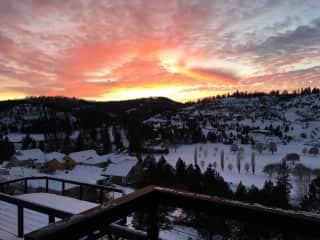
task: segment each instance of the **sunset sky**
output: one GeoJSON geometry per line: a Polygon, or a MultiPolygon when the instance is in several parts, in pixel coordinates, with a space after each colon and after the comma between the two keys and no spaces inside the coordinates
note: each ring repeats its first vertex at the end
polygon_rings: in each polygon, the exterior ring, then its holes
{"type": "Polygon", "coordinates": [[[308,86],[320,88],[320,0],[180,0],[51,0],[2,0],[0,4],[0,99],[10,99],[28,96],[51,95],[67,96],[95,100],[115,100],[157,96],[164,96],[180,101],[184,101],[236,90],[259,91],[269,91],[273,89],[285,89],[290,90],[308,86]]]}

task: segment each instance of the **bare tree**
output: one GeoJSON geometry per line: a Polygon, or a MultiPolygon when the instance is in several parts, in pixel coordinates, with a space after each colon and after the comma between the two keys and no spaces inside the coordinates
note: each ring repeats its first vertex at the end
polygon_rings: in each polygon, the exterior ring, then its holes
{"type": "Polygon", "coordinates": [[[280,168],[280,164],[278,163],[271,163],[273,164],[268,164],[264,166],[263,171],[265,173],[269,175],[269,179],[271,179],[273,174],[278,172],[280,168]]]}
{"type": "Polygon", "coordinates": [[[270,142],[268,148],[269,146],[269,149],[273,155],[276,151],[277,153],[277,144],[274,142],[270,142]]]}
{"type": "Polygon", "coordinates": [[[236,158],[237,160],[237,167],[239,174],[241,171],[241,167],[242,153],[239,151],[237,154],[236,158]]]}
{"type": "Polygon", "coordinates": [[[222,149],[220,153],[220,163],[222,171],[224,171],[224,150],[222,149]]]}
{"type": "Polygon", "coordinates": [[[251,157],[251,166],[253,176],[255,173],[256,168],[255,161],[255,154],[256,153],[252,152],[251,157]]]}
{"type": "Polygon", "coordinates": [[[263,143],[257,143],[256,146],[256,148],[259,153],[259,154],[263,154],[262,153],[264,147],[263,143]]]}
{"type": "Polygon", "coordinates": [[[215,160],[212,165],[215,170],[217,167],[217,162],[215,160]]]}
{"type": "Polygon", "coordinates": [[[230,150],[233,154],[234,153],[238,151],[238,145],[236,144],[232,144],[230,150]]]}
{"type": "Polygon", "coordinates": [[[227,166],[230,172],[231,172],[233,168],[233,164],[231,163],[230,162],[227,166]]]}
{"type": "Polygon", "coordinates": [[[305,146],[302,150],[302,152],[305,156],[307,153],[307,148],[305,146]]]}
{"type": "Polygon", "coordinates": [[[250,168],[250,164],[249,163],[245,163],[245,166],[244,167],[247,173],[248,173],[250,168]]]}
{"type": "Polygon", "coordinates": [[[296,153],[288,153],[287,155],[286,153],[285,160],[286,161],[291,161],[294,166],[295,162],[300,160],[300,155],[296,153]]]}
{"type": "Polygon", "coordinates": [[[302,200],[307,194],[309,190],[309,186],[311,182],[312,170],[302,164],[297,164],[293,170],[292,171],[293,175],[297,177],[296,179],[297,191],[298,198],[302,201],[302,200]]]}

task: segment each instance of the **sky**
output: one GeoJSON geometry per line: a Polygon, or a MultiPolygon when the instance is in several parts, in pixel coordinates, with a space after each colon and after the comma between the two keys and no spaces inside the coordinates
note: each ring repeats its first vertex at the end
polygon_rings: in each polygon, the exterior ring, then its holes
{"type": "Polygon", "coordinates": [[[130,99],[154,96],[163,96],[179,101],[186,101],[238,90],[247,91],[293,90],[303,87],[320,87],[320,0],[314,0],[151,0],[12,0],[0,2],[0,99],[12,99],[30,96],[61,96],[74,97],[100,101],[130,99]]]}

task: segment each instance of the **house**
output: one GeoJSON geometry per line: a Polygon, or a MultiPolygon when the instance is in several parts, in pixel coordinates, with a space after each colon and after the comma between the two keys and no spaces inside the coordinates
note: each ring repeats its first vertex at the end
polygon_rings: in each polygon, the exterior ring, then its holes
{"type": "Polygon", "coordinates": [[[12,161],[15,165],[24,166],[30,166],[28,167],[35,166],[36,161],[37,162],[44,162],[45,158],[45,154],[39,149],[30,149],[26,150],[20,150],[15,152],[17,153],[13,156],[12,161]]]}
{"type": "Polygon", "coordinates": [[[56,160],[61,163],[64,163],[64,159],[66,155],[62,153],[58,152],[49,152],[51,153],[46,153],[45,156],[45,161],[48,162],[54,160],[56,160]]]}
{"type": "Polygon", "coordinates": [[[69,158],[76,162],[78,164],[93,166],[96,166],[103,167],[107,166],[109,162],[107,157],[98,155],[96,151],[94,150],[86,150],[84,151],[76,152],[69,154],[69,158]]]}
{"type": "Polygon", "coordinates": [[[57,152],[52,152],[48,153],[45,153],[43,158],[40,159],[36,161],[36,165],[40,166],[38,167],[48,166],[48,164],[51,166],[56,166],[56,169],[60,169],[64,161],[65,154],[64,154],[57,152]]]}
{"type": "Polygon", "coordinates": [[[109,164],[106,169],[102,172],[102,176],[108,177],[113,183],[127,185],[134,182],[136,178],[137,172],[137,171],[135,167],[138,161],[135,159],[126,159],[119,162],[109,164]]]}

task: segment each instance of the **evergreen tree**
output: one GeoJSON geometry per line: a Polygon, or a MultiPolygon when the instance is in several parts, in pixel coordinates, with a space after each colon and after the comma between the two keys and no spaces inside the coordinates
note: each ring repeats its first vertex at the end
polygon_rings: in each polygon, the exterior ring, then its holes
{"type": "Polygon", "coordinates": [[[317,212],[320,210],[320,176],[319,176],[313,180],[312,181],[309,187],[309,191],[308,195],[304,198],[301,204],[301,208],[304,210],[312,211],[317,212]]]}
{"type": "Polygon", "coordinates": [[[241,201],[246,201],[247,199],[247,191],[245,187],[242,183],[241,180],[236,190],[234,195],[234,199],[241,201]]]}
{"type": "Polygon", "coordinates": [[[6,161],[11,159],[11,158],[15,153],[15,147],[13,143],[9,141],[10,140],[6,137],[5,139],[0,138],[0,161],[2,161],[6,160],[6,161]]]}
{"type": "Polygon", "coordinates": [[[186,175],[186,165],[184,161],[179,157],[178,161],[176,163],[176,181],[178,185],[181,185],[185,183],[186,175]]]}
{"type": "Polygon", "coordinates": [[[276,206],[287,209],[289,206],[289,198],[290,190],[292,186],[289,180],[289,169],[287,165],[285,160],[282,160],[279,171],[278,175],[277,184],[274,189],[273,196],[274,194],[275,206],[276,206]]]}

